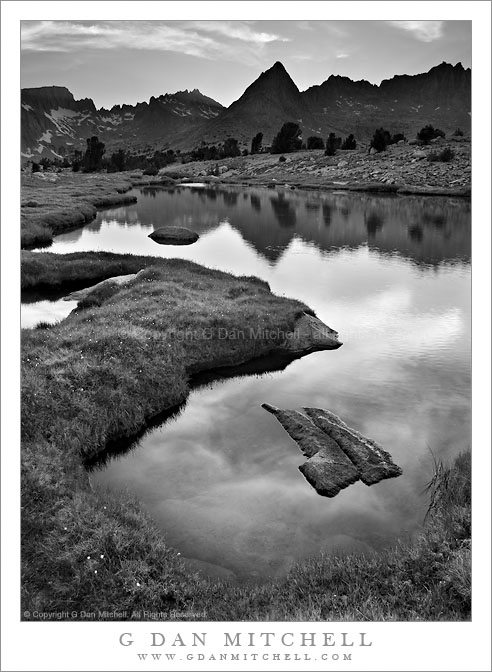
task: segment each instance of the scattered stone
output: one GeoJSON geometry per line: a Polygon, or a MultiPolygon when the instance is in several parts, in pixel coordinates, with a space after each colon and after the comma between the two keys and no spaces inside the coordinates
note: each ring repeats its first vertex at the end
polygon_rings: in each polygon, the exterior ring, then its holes
{"type": "Polygon", "coordinates": [[[365,437],[355,430],[349,427],[336,414],[324,409],[305,407],[298,409],[280,409],[264,402],[261,407],[275,415],[289,435],[295,440],[302,452],[309,459],[298,468],[321,496],[334,497],[343,489],[359,480],[368,485],[372,485],[384,479],[400,476],[403,470],[392,461],[391,456],[376,442],[365,437]]]}
{"type": "Polygon", "coordinates": [[[147,236],[159,244],[178,245],[186,245],[195,243],[199,239],[199,235],[195,232],[183,227],[168,226],[157,229],[147,236]]]}

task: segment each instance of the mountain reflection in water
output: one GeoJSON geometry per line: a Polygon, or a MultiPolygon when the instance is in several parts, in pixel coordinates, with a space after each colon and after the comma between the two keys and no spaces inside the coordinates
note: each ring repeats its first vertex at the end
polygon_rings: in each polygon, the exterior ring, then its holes
{"type": "Polygon", "coordinates": [[[348,192],[318,193],[284,190],[277,193],[264,189],[249,190],[249,199],[239,198],[241,191],[217,187],[177,187],[170,189],[142,189],[137,204],[100,212],[94,221],[82,229],[58,236],[49,251],[62,253],[90,249],[102,249],[160,256],[175,256],[142,237],[116,235],[129,226],[147,230],[166,225],[191,227],[200,234],[210,233],[226,220],[261,256],[275,262],[295,238],[314,245],[321,251],[335,251],[340,248],[356,248],[367,245],[383,254],[398,254],[418,263],[434,265],[451,260],[469,261],[471,248],[470,223],[470,204],[466,200],[440,197],[390,196],[348,192]],[[116,224],[107,238],[102,231],[112,223],[116,224]]]}

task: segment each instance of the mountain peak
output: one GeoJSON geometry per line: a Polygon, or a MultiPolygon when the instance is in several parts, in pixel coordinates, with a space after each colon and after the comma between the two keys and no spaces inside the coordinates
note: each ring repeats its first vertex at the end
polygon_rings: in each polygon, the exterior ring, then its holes
{"type": "Polygon", "coordinates": [[[300,91],[281,62],[277,61],[274,65],[262,73],[244,92],[243,96],[250,95],[252,92],[257,93],[259,89],[274,96],[278,95],[280,92],[284,95],[298,95],[300,91]]]}
{"type": "Polygon", "coordinates": [[[286,78],[292,82],[291,78],[283,64],[279,61],[276,61],[273,66],[272,66],[261,74],[259,79],[265,76],[273,76],[286,78]]]}

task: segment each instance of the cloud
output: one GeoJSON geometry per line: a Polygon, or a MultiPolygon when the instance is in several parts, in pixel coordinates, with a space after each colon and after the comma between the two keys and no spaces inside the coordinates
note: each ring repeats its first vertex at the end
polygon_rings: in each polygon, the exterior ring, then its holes
{"type": "Polygon", "coordinates": [[[344,52],[339,52],[336,54],[336,58],[339,59],[344,59],[349,57],[349,54],[348,54],[344,52]]]}
{"type": "Polygon", "coordinates": [[[224,37],[231,39],[237,39],[247,42],[252,42],[258,45],[274,42],[287,42],[291,39],[275,34],[255,31],[251,26],[251,22],[235,21],[193,21],[190,25],[197,30],[207,32],[216,33],[224,37]]]}
{"type": "Polygon", "coordinates": [[[25,51],[73,52],[94,49],[106,50],[120,48],[142,50],[177,51],[190,55],[211,58],[220,54],[222,45],[209,36],[200,35],[196,32],[160,22],[135,21],[95,22],[41,21],[43,22],[23,22],[21,26],[21,48],[25,51]]]}
{"type": "Polygon", "coordinates": [[[297,62],[315,61],[319,61],[319,57],[305,53],[299,53],[295,54],[292,54],[290,58],[291,58],[292,61],[297,62]]]}
{"type": "Polygon", "coordinates": [[[312,21],[306,20],[299,20],[301,21],[296,21],[296,27],[299,29],[306,31],[313,31],[316,29],[315,28],[312,21]]]}
{"type": "Polygon", "coordinates": [[[279,35],[255,30],[249,21],[189,21],[185,22],[139,21],[100,21],[96,22],[76,21],[26,21],[21,23],[21,47],[24,52],[60,52],[70,53],[94,50],[104,50],[119,49],[149,51],[170,51],[206,59],[215,60],[223,58],[244,63],[257,63],[260,51],[273,42],[284,42],[290,40],[279,35]],[[238,49],[238,39],[242,47],[238,49]]]}
{"type": "Polygon", "coordinates": [[[418,40],[424,42],[431,42],[440,39],[442,36],[443,21],[389,21],[390,24],[398,28],[409,32],[418,40]]]}

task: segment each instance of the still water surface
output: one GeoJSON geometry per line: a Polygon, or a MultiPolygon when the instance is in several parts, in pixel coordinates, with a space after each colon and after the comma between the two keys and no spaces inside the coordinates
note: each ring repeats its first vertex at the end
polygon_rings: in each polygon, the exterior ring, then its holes
{"type": "Polygon", "coordinates": [[[273,292],[306,301],[323,321],[339,332],[343,347],[335,351],[315,353],[293,363],[281,372],[218,381],[193,391],[182,414],[144,436],[139,446],[90,475],[96,487],[127,490],[141,499],[169,540],[193,566],[208,574],[253,581],[283,574],[297,560],[320,553],[353,550],[364,552],[390,545],[396,537],[410,535],[421,525],[427,503],[422,491],[432,472],[432,454],[447,461],[470,444],[470,203],[457,199],[379,196],[339,192],[330,194],[190,187],[178,187],[173,190],[141,190],[137,204],[102,212],[88,227],[57,237],[50,251],[61,253],[85,250],[102,250],[184,258],[239,274],[257,275],[269,282],[273,292]],[[351,426],[381,443],[403,470],[403,476],[369,487],[357,482],[332,499],[320,498],[297,470],[303,456],[276,420],[259,406],[263,401],[282,407],[318,406],[333,410],[351,426]],[[160,246],[146,236],[162,225],[188,226],[201,234],[198,243],[185,247],[160,246]]]}

